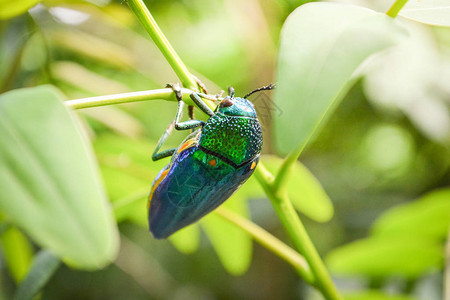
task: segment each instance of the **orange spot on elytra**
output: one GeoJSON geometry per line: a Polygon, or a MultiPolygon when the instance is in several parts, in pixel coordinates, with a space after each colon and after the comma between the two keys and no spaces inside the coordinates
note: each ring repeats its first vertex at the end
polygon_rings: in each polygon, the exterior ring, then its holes
{"type": "Polygon", "coordinates": [[[251,170],[253,170],[256,166],[256,162],[254,161],[253,161],[251,166],[251,170]]]}
{"type": "Polygon", "coordinates": [[[154,193],[156,189],[161,182],[166,176],[168,173],[170,169],[168,169],[164,171],[155,183],[148,198],[147,209],[151,208],[150,207],[151,200],[154,193]]]}
{"type": "Polygon", "coordinates": [[[217,165],[217,161],[214,159],[212,159],[208,161],[208,164],[213,167],[215,167],[217,165]]]}

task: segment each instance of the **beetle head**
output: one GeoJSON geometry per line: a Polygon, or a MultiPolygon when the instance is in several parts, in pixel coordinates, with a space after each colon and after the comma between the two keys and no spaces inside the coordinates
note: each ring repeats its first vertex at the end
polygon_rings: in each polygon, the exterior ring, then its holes
{"type": "Polygon", "coordinates": [[[252,103],[246,99],[237,97],[233,97],[227,96],[222,100],[217,108],[216,112],[218,112],[230,116],[238,116],[255,118],[257,117],[256,112],[252,103]]]}

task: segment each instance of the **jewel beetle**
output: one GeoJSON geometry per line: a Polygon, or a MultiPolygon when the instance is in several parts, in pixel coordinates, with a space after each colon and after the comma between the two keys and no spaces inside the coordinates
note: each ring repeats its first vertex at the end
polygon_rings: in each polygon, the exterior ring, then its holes
{"type": "Polygon", "coordinates": [[[180,229],[195,222],[216,208],[232,195],[251,175],[254,171],[258,162],[263,142],[262,131],[254,106],[246,98],[255,92],[273,89],[275,85],[271,84],[248,93],[244,98],[234,97],[234,90],[229,87],[229,96],[224,97],[213,112],[202,99],[211,99],[210,95],[199,93],[191,93],[191,98],[198,107],[210,117],[206,122],[192,119],[180,123],[184,104],[182,97],[181,90],[178,85],[169,85],[174,91],[178,101],[178,107],[175,119],[160,139],[152,157],[154,161],[171,156],[170,162],[158,174],[153,182],[148,201],[148,207],[149,228],[155,238],[159,239],[166,238],[180,229]],[[158,152],[162,145],[169,135],[173,127],[179,130],[197,129],[188,135],[178,148],[158,152]]]}

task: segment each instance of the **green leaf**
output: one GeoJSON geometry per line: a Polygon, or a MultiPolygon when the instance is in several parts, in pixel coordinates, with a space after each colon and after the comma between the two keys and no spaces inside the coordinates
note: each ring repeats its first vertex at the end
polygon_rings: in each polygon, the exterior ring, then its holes
{"type": "Polygon", "coordinates": [[[389,276],[397,275],[412,279],[416,278],[427,272],[443,267],[443,250],[439,243],[420,237],[394,236],[396,237],[373,237],[350,243],[334,250],[327,256],[326,261],[332,273],[336,275],[363,275],[378,278],[383,278],[389,276]]]}
{"type": "Polygon", "coordinates": [[[117,201],[123,201],[124,198],[133,198],[138,191],[140,192],[147,189],[147,195],[142,198],[145,207],[145,198],[147,198],[150,188],[152,179],[146,180],[142,179],[138,177],[128,173],[120,167],[114,167],[102,164],[100,167],[107,190],[108,195],[114,206],[117,201]]]}
{"type": "Polygon", "coordinates": [[[378,236],[399,236],[403,235],[428,237],[439,242],[445,240],[450,224],[450,188],[430,192],[416,201],[397,206],[389,210],[380,217],[375,223],[373,227],[373,233],[378,236]]]}
{"type": "Polygon", "coordinates": [[[169,237],[169,241],[182,253],[189,254],[194,253],[198,249],[200,241],[200,232],[198,224],[193,224],[178,231],[169,237]]]}
{"type": "MultiPolygon", "coordinates": [[[[332,202],[324,190],[320,183],[308,169],[304,165],[297,161],[294,166],[292,174],[287,185],[288,195],[296,209],[312,219],[319,222],[325,222],[330,220],[334,213],[332,202]]],[[[283,161],[284,160],[275,156],[265,155],[262,160],[267,168],[274,174],[276,173],[283,161]]]]}
{"type": "Polygon", "coordinates": [[[414,300],[416,299],[406,295],[389,295],[379,291],[375,291],[367,290],[369,291],[358,292],[348,293],[344,295],[344,299],[347,300],[414,300]]]}
{"type": "Polygon", "coordinates": [[[241,198],[250,199],[267,198],[265,193],[261,186],[258,182],[255,176],[251,176],[236,192],[235,195],[236,195],[241,198]]]}
{"type": "Polygon", "coordinates": [[[90,269],[100,268],[111,262],[115,258],[118,248],[118,232],[98,174],[97,166],[90,145],[78,127],[74,118],[63,103],[61,94],[51,86],[38,87],[16,90],[0,95],[0,209],[10,220],[21,228],[42,247],[49,249],[69,264],[76,267],[90,269]]]}
{"type": "Polygon", "coordinates": [[[8,19],[24,13],[38,3],[42,1],[39,0],[0,0],[0,19],[8,19]]]}
{"type": "Polygon", "coordinates": [[[427,24],[439,26],[450,26],[450,4],[448,0],[410,0],[404,7],[400,12],[399,15],[412,20],[427,24]]]}
{"type": "Polygon", "coordinates": [[[19,286],[14,296],[14,300],[29,300],[39,293],[39,292],[44,286],[56,271],[60,264],[60,260],[48,251],[43,250],[35,256],[31,269],[27,276],[19,286]]]}
{"type": "Polygon", "coordinates": [[[146,207],[147,199],[149,193],[147,188],[143,190],[137,190],[133,193],[121,199],[116,200],[113,204],[114,214],[117,222],[119,223],[126,220],[131,220],[140,225],[145,226],[147,225],[147,211],[146,207]]]}
{"type": "MultiPolygon", "coordinates": [[[[85,57],[100,63],[123,70],[132,69],[139,64],[133,56],[131,51],[126,47],[97,36],[88,32],[64,30],[55,30],[49,32],[49,36],[52,41],[52,44],[71,52],[77,57],[85,57]]],[[[58,76],[62,75],[59,71],[58,76]]],[[[65,80],[68,78],[59,78],[65,80]]]]}
{"type": "Polygon", "coordinates": [[[106,134],[108,135],[103,135],[94,141],[94,149],[99,156],[99,160],[106,165],[118,168],[119,169],[126,170],[131,174],[147,180],[148,175],[152,177],[154,172],[159,170],[168,163],[168,161],[162,160],[154,162],[151,159],[151,155],[155,148],[155,144],[143,139],[129,139],[131,138],[116,135],[106,134]]]}
{"type": "MultiPolygon", "coordinates": [[[[252,250],[252,239],[247,233],[216,214],[212,213],[202,219],[200,222],[212,244],[222,264],[227,271],[234,275],[241,275],[247,270],[251,262],[252,250]]],[[[226,201],[223,205],[229,209],[247,218],[249,217],[247,202],[233,194],[231,198],[226,201]]]]}
{"type": "Polygon", "coordinates": [[[304,146],[331,113],[356,79],[353,75],[362,62],[370,56],[394,45],[399,38],[404,35],[404,31],[392,18],[365,8],[335,3],[309,3],[301,6],[291,13],[283,26],[281,34],[281,43],[278,57],[277,78],[278,85],[274,95],[275,104],[279,107],[281,113],[274,116],[275,143],[280,153],[287,153],[294,149],[304,146]]]}
{"type": "Polygon", "coordinates": [[[106,173],[111,171],[111,174],[104,174],[112,177],[110,178],[105,178],[107,182],[108,191],[113,190],[118,192],[110,193],[112,201],[127,196],[133,191],[137,189],[146,187],[150,192],[151,183],[158,173],[169,161],[168,159],[155,162],[151,161],[151,154],[155,148],[155,144],[151,143],[146,140],[132,139],[126,137],[110,135],[105,135],[97,139],[94,143],[94,148],[98,158],[99,163],[106,173]],[[122,174],[126,174],[127,180],[121,179],[122,174]]]}
{"type": "Polygon", "coordinates": [[[7,265],[12,277],[16,283],[20,282],[24,278],[28,271],[30,267],[34,252],[32,245],[28,241],[26,237],[17,229],[11,226],[2,233],[1,238],[2,252],[7,265]]]}
{"type": "Polygon", "coordinates": [[[130,220],[138,224],[146,226],[147,222],[147,213],[146,204],[148,195],[150,191],[152,182],[158,173],[168,162],[168,160],[161,160],[154,163],[151,159],[151,154],[154,149],[155,145],[145,140],[131,139],[125,137],[109,135],[105,135],[96,140],[94,144],[101,170],[108,194],[113,204],[116,220],[119,222],[126,220],[130,220]]]}
{"type": "MultiPolygon", "coordinates": [[[[418,131],[429,139],[445,146],[450,144],[450,115],[447,108],[447,99],[444,92],[448,87],[447,80],[436,80],[436,74],[445,74],[448,66],[435,41],[440,40],[439,33],[449,32],[446,28],[436,28],[432,30],[423,25],[407,22],[410,36],[390,51],[381,54],[374,58],[364,71],[363,87],[365,96],[371,103],[385,112],[403,113],[418,131]],[[433,85],[433,93],[428,92],[433,85]]],[[[410,153],[404,153],[404,162],[414,157],[407,157],[414,152],[410,147],[410,153]]],[[[406,150],[405,147],[393,147],[396,151],[406,150]]],[[[390,156],[391,150],[385,155],[390,156]]]]}

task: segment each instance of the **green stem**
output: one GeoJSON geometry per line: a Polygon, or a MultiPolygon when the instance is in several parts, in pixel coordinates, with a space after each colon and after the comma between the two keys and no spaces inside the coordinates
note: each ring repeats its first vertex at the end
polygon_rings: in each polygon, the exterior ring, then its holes
{"type": "Polygon", "coordinates": [[[272,185],[263,177],[263,173],[259,171],[254,174],[268,196],[277,214],[296,248],[306,259],[315,278],[314,285],[317,289],[319,289],[325,298],[329,300],[337,300],[342,299],[335,287],[321,259],[307,233],[293,206],[286,193],[275,192],[272,185]]]}
{"type": "Polygon", "coordinates": [[[128,0],[128,5],[140,21],[154,42],[165,57],[173,69],[184,86],[193,90],[198,91],[197,83],[191,75],[187,68],[167,39],[159,27],[148,9],[142,0],[128,0]]]}
{"type": "Polygon", "coordinates": [[[293,266],[304,280],[310,284],[313,284],[314,278],[306,261],[307,260],[294,250],[254,223],[223,207],[221,207],[215,210],[215,213],[242,229],[252,236],[260,244],[293,266]]]}
{"type": "Polygon", "coordinates": [[[299,252],[304,255],[308,262],[312,272],[315,276],[315,285],[322,293],[325,298],[331,300],[337,300],[341,298],[330,276],[306,231],[290,201],[286,196],[281,198],[272,198],[271,201],[273,206],[284,226],[287,230],[294,244],[299,252]]]}
{"type": "MultiPolygon", "coordinates": [[[[134,102],[152,100],[160,100],[177,101],[172,89],[168,88],[163,88],[165,89],[160,89],[126,93],[109,95],[85,98],[65,101],[65,103],[69,108],[77,109],[101,106],[134,102]]],[[[188,89],[183,88],[181,91],[183,95],[183,101],[190,105],[194,105],[194,103],[189,96],[193,91],[188,89]]]]}
{"type": "Polygon", "coordinates": [[[386,15],[391,16],[389,17],[395,18],[403,7],[407,2],[409,0],[396,0],[395,2],[389,9],[386,13],[386,15]]]}
{"type": "Polygon", "coordinates": [[[442,299],[450,299],[450,227],[447,234],[447,239],[445,249],[445,256],[446,266],[443,277],[444,283],[444,289],[443,294],[444,298],[442,299]]]}
{"type": "Polygon", "coordinates": [[[291,175],[295,164],[297,160],[304,148],[304,145],[296,150],[290,153],[284,161],[279,170],[274,180],[272,187],[274,192],[277,193],[284,193],[288,183],[290,175],[291,175]]]}
{"type": "Polygon", "coordinates": [[[268,187],[273,182],[274,178],[270,171],[266,168],[262,161],[260,161],[255,171],[256,176],[258,176],[261,180],[258,182],[262,185],[266,185],[268,187]]]}

